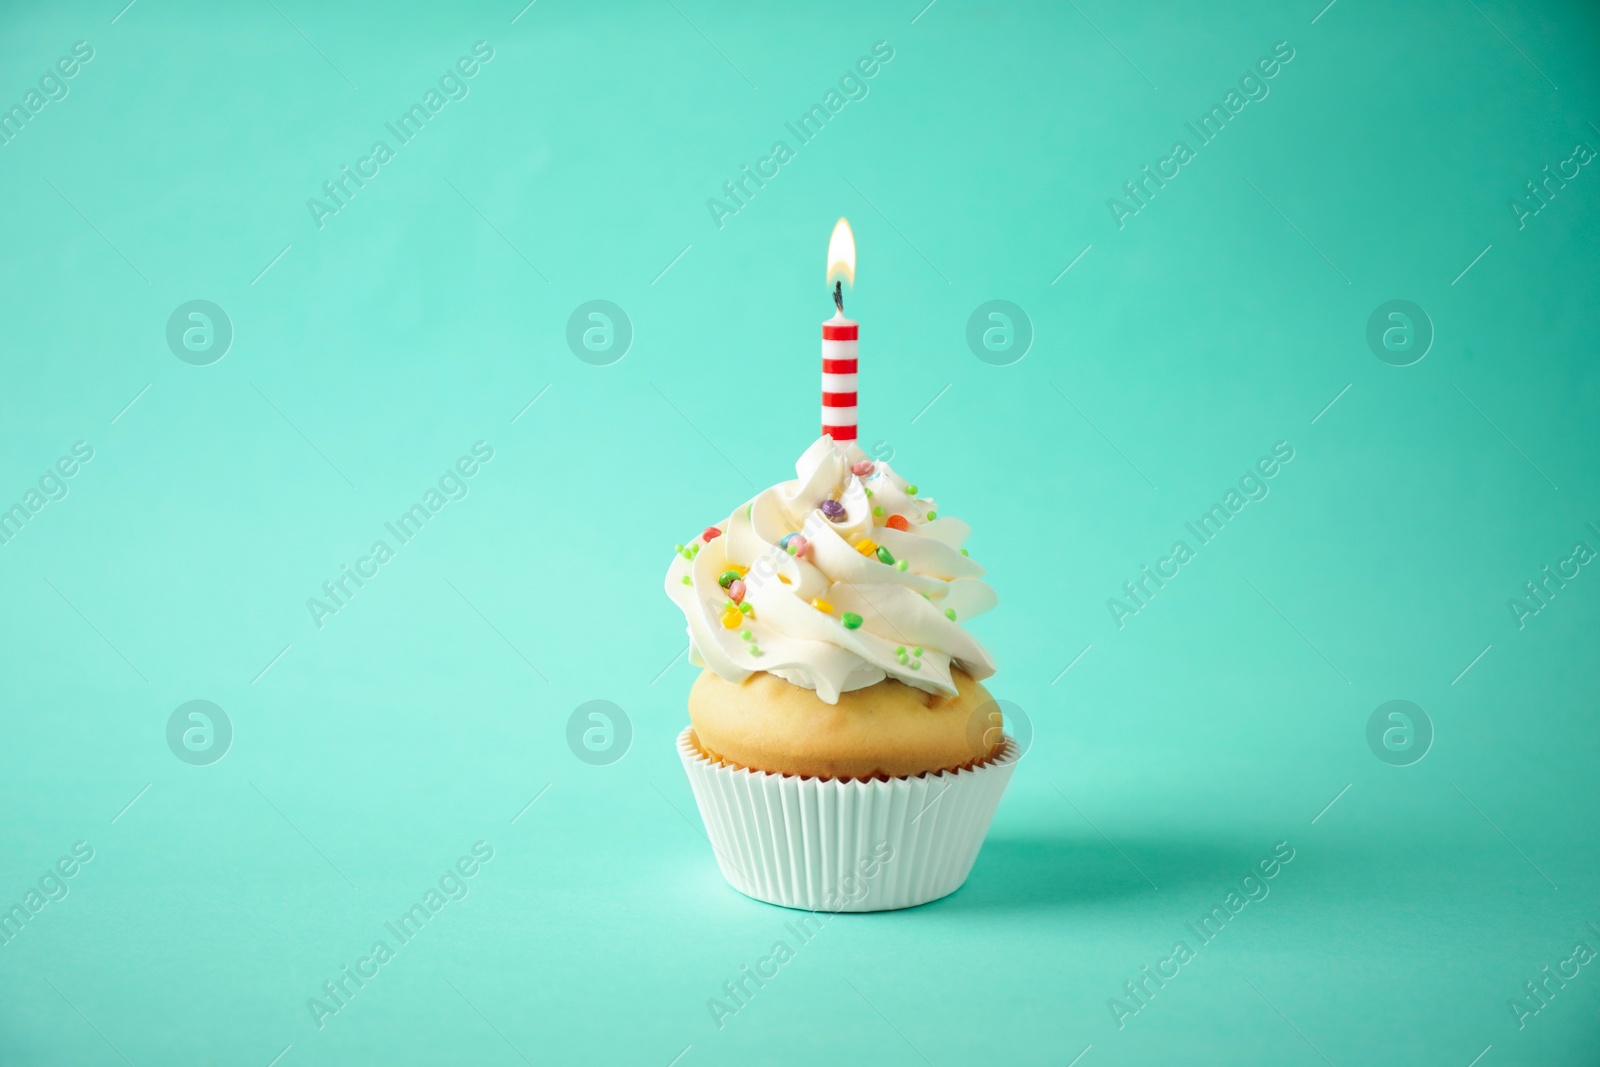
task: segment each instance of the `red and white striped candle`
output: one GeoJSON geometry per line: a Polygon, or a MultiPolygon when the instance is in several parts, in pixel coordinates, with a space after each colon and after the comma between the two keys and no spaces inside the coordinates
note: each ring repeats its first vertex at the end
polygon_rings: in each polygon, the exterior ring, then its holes
{"type": "Polygon", "coordinates": [[[856,441],[858,424],[858,324],[839,313],[822,325],[822,432],[841,444],[856,441]]]}
{"type": "MultiPolygon", "coordinates": [[[[835,289],[836,314],[822,325],[822,433],[841,445],[857,440],[858,429],[858,323],[844,316],[842,308],[842,287],[835,289]]],[[[853,234],[846,219],[839,218],[829,242],[827,280],[834,284],[836,277],[853,285],[856,259],[853,234]]]]}

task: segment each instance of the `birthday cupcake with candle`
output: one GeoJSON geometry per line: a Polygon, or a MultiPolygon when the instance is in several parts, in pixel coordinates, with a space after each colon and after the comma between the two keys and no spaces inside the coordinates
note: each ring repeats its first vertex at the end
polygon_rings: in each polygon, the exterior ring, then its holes
{"type": "MultiPolygon", "coordinates": [[[[737,890],[770,903],[816,911],[874,911],[916,906],[956,891],[969,873],[1020,750],[1004,733],[1000,710],[981,683],[995,672],[992,658],[963,625],[997,602],[964,546],[970,529],[889,467],[866,456],[855,444],[856,324],[842,314],[842,288],[834,289],[839,312],[823,326],[824,432],[798,459],[795,478],[765,490],[676,550],[665,589],[687,618],[691,663],[703,669],[689,695],[690,724],[677,743],[722,873],[737,890]]],[[[853,276],[854,248],[842,219],[830,248],[830,270],[853,276]]]]}

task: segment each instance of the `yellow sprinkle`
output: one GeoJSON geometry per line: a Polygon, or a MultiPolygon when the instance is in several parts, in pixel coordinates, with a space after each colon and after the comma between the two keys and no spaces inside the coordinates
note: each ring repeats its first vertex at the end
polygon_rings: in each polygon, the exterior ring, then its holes
{"type": "Polygon", "coordinates": [[[781,583],[787,585],[792,584],[790,580],[785,575],[779,574],[778,576],[781,583]]]}
{"type": "Polygon", "coordinates": [[[740,628],[744,623],[744,616],[737,608],[733,608],[723,611],[721,618],[722,625],[727,629],[731,630],[740,628]]]}
{"type": "Polygon", "coordinates": [[[878,545],[870,539],[863,539],[855,545],[856,550],[864,556],[871,556],[876,552],[878,545]]]}
{"type": "Polygon", "coordinates": [[[812,606],[818,610],[826,614],[832,614],[834,609],[832,604],[819,598],[813,598],[811,601],[812,606]]]}

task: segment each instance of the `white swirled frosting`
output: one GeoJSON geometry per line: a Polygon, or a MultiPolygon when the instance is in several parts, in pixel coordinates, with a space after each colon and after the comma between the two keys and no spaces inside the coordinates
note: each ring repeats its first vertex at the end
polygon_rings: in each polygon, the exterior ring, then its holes
{"type": "Polygon", "coordinates": [[[840,694],[892,678],[925,691],[953,696],[952,663],[979,681],[995,673],[992,659],[961,623],[995,606],[996,594],[980,577],[985,571],[961,550],[971,529],[962,521],[937,515],[934,500],[913,495],[917,490],[881,461],[860,477],[851,468],[870,460],[854,443],[839,445],[825,435],[808,448],[796,464],[797,479],[768,488],[678,551],[665,579],[666,592],[686,615],[691,661],[735,684],[762,670],[816,692],[823,701],[836,704],[840,694]],[[786,535],[799,535],[808,545],[799,556],[780,546],[786,535]],[[744,583],[742,603],[736,605],[727,588],[731,571],[744,583]],[[820,509],[826,500],[837,501],[844,511],[834,522],[820,509]]]}

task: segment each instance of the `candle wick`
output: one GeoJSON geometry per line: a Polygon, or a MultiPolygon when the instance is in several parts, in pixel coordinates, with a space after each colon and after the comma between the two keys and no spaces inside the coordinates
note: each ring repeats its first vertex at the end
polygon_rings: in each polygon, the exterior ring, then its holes
{"type": "Polygon", "coordinates": [[[836,280],[833,298],[839,313],[843,314],[842,287],[842,280],[836,280]]]}

